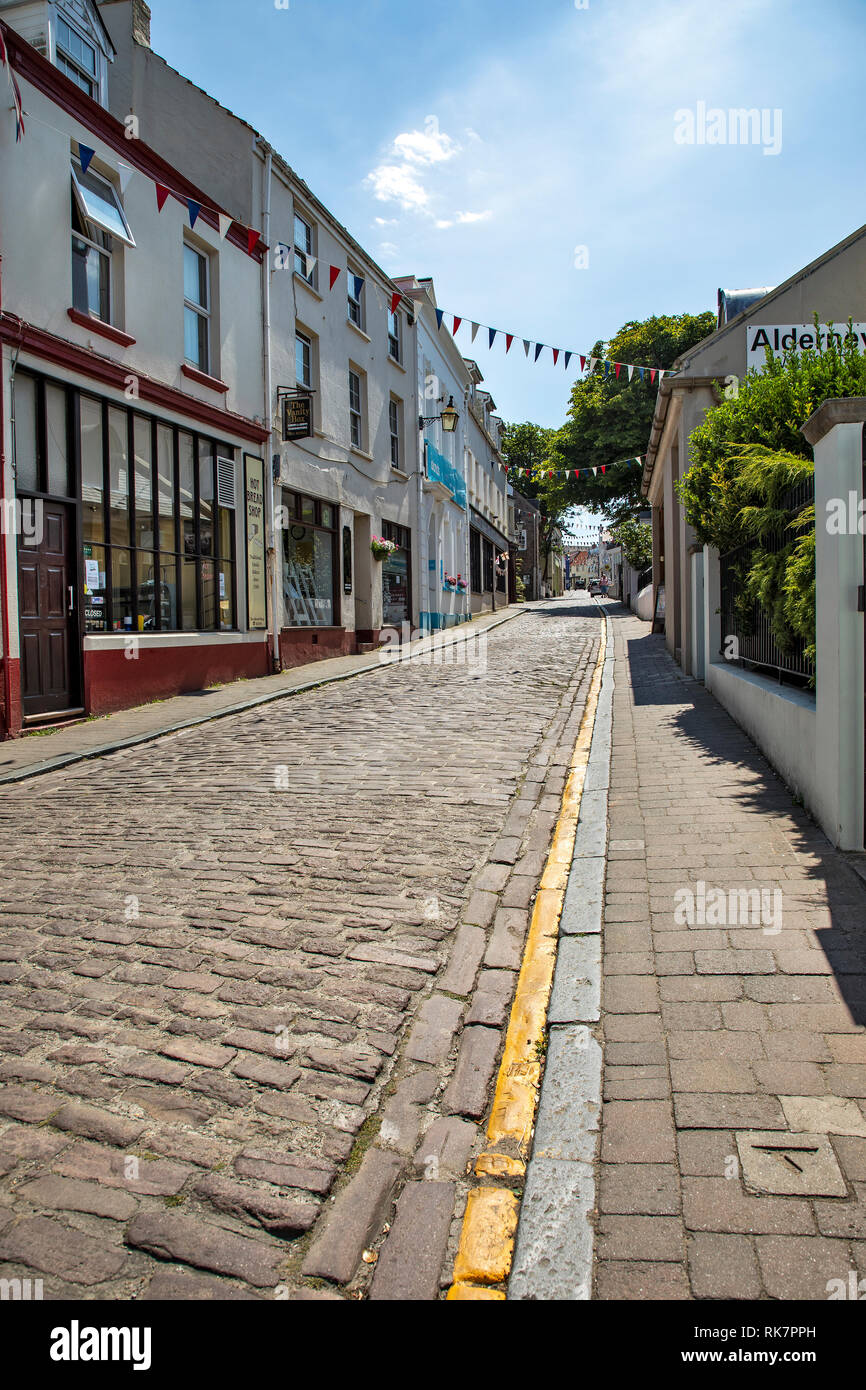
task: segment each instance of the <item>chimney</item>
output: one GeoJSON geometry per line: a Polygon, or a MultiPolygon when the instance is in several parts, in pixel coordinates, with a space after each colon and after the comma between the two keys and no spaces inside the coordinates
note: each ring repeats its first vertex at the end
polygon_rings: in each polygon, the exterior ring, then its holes
{"type": "Polygon", "coordinates": [[[132,0],[132,33],[134,41],[143,47],[150,48],[151,22],[151,10],[145,0],[132,0]]]}
{"type": "MultiPolygon", "coordinates": [[[[151,10],[145,0],[97,0],[98,7],[103,13],[102,17],[106,20],[109,12],[113,20],[116,6],[123,3],[123,19],[118,19],[118,30],[127,20],[127,6],[129,11],[128,18],[132,38],[135,43],[150,50],[151,44],[150,36],[151,10]]],[[[109,32],[113,25],[108,24],[109,32]]]]}

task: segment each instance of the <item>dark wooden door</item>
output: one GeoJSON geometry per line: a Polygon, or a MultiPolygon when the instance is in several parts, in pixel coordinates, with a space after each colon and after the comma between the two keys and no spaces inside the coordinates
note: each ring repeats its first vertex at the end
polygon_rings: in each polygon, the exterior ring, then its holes
{"type": "Polygon", "coordinates": [[[80,707],[79,665],[77,655],[77,622],[74,610],[74,596],[77,589],[74,561],[74,512],[64,504],[45,502],[42,506],[43,523],[40,544],[26,545],[23,536],[18,540],[18,569],[21,655],[22,702],[24,717],[62,712],[80,707]]]}

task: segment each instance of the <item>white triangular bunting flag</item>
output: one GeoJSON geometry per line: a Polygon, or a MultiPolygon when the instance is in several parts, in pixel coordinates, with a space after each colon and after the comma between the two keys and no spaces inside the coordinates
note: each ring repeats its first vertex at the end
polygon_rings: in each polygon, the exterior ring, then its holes
{"type": "Polygon", "coordinates": [[[480,327],[480,324],[476,322],[472,322],[471,327],[471,342],[474,343],[476,337],[480,327]]]}
{"type": "Polygon", "coordinates": [[[630,383],[632,379],[634,371],[635,370],[633,365],[629,365],[627,371],[628,369],[628,379],[630,383]]]}
{"type": "Polygon", "coordinates": [[[314,269],[318,262],[318,258],[306,256],[307,280],[312,276],[314,269]]]}
{"type": "Polygon", "coordinates": [[[220,239],[225,239],[233,223],[233,218],[226,214],[218,213],[219,227],[219,231],[220,239]]]}
{"type": "Polygon", "coordinates": [[[598,471],[597,467],[593,467],[592,470],[594,476],[596,476],[598,471]]]}
{"type": "Polygon", "coordinates": [[[660,370],[658,375],[659,383],[660,385],[666,373],[665,370],[660,370]]]}
{"type": "Polygon", "coordinates": [[[597,363],[598,359],[592,356],[589,361],[589,372],[592,373],[597,363]]]}
{"type": "Polygon", "coordinates": [[[125,194],[134,172],[132,168],[122,163],[118,163],[118,170],[122,195],[125,194]]]}
{"type": "Polygon", "coordinates": [[[528,358],[531,346],[530,340],[523,340],[523,344],[526,357],[528,358]]]}

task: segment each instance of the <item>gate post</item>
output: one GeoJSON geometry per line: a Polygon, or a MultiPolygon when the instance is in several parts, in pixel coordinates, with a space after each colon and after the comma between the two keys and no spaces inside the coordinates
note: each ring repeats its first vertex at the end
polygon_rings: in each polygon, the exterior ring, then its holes
{"type": "Polygon", "coordinates": [[[862,851],[864,844],[864,659],[864,613],[858,610],[864,578],[864,544],[860,505],[863,500],[863,426],[866,419],[866,398],[826,400],[802,428],[815,454],[816,570],[816,728],[817,810],[824,829],[839,848],[862,851]]]}

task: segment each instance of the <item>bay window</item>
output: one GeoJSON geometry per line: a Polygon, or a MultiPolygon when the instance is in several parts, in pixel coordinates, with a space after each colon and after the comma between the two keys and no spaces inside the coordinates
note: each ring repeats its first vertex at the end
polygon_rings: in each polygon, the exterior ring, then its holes
{"type": "Polygon", "coordinates": [[[99,90],[99,78],[98,57],[96,48],[71,27],[63,17],[58,15],[55,42],[57,67],[92,98],[98,98],[99,90]]]}

